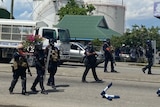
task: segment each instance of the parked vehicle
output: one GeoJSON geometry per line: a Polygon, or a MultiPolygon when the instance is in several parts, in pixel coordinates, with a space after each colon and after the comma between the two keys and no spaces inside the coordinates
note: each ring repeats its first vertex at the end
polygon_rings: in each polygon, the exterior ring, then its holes
{"type": "MultiPolygon", "coordinates": [[[[39,35],[47,39],[53,39],[53,38],[57,41],[55,44],[56,48],[57,46],[60,52],[60,60],[62,61],[66,61],[64,60],[69,59],[70,43],[69,45],[70,39],[70,35],[68,29],[65,29],[53,27],[47,27],[48,25],[43,22],[32,21],[26,20],[5,19],[4,19],[0,19],[0,61],[10,62],[12,58],[12,54],[16,51],[16,48],[18,44],[25,40],[28,35],[39,35]]],[[[34,56],[30,55],[28,57],[28,62],[30,66],[34,66],[34,56]]],[[[46,42],[46,45],[50,44],[46,42]]]]}
{"type": "MultiPolygon", "coordinates": [[[[70,42],[70,59],[67,61],[74,62],[78,62],[83,63],[84,61],[85,53],[84,55],[85,51],[85,46],[83,44],[76,42],[70,42]]],[[[97,65],[104,62],[104,57],[103,53],[99,52],[95,52],[98,54],[97,59],[97,65]]]]}
{"type": "Polygon", "coordinates": [[[119,55],[120,61],[124,62],[128,62],[132,60],[131,59],[130,54],[126,53],[120,53],[119,55]]]}

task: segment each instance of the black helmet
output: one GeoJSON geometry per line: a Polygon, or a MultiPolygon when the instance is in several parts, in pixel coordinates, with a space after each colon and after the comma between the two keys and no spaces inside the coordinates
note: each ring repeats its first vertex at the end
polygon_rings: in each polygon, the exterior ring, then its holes
{"type": "Polygon", "coordinates": [[[35,50],[42,50],[43,44],[42,42],[36,42],[35,46],[35,50]]]}
{"type": "Polygon", "coordinates": [[[52,47],[54,44],[55,40],[53,39],[49,39],[49,43],[52,47]]]}
{"type": "Polygon", "coordinates": [[[151,45],[151,40],[147,40],[146,43],[147,45],[151,45]]]}
{"type": "Polygon", "coordinates": [[[110,47],[110,39],[108,37],[106,40],[106,42],[110,47]]]}
{"type": "Polygon", "coordinates": [[[146,43],[147,46],[152,47],[152,43],[151,40],[147,40],[146,43]]]}

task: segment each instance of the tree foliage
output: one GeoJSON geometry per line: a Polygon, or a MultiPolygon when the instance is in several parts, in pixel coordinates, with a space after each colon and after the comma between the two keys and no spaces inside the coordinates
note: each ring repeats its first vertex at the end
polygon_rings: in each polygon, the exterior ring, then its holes
{"type": "Polygon", "coordinates": [[[101,46],[103,43],[104,42],[100,41],[97,37],[96,39],[92,40],[93,45],[97,46],[101,46]]]}
{"type": "Polygon", "coordinates": [[[140,46],[145,46],[146,40],[156,40],[157,48],[158,49],[160,50],[160,29],[159,27],[155,27],[153,26],[150,28],[146,28],[145,26],[141,25],[142,26],[134,25],[133,24],[132,29],[127,29],[125,33],[124,32],[123,36],[119,37],[114,37],[114,35],[111,39],[112,44],[116,47],[120,47],[123,44],[130,46],[130,47],[135,46],[142,45],[140,46]]]}
{"type": "Polygon", "coordinates": [[[92,44],[94,45],[96,51],[102,50],[101,49],[103,42],[101,41],[97,38],[92,40],[92,44]]]}
{"type": "Polygon", "coordinates": [[[60,20],[66,15],[91,15],[93,10],[95,10],[95,7],[91,4],[85,5],[81,5],[81,6],[76,3],[75,0],[69,0],[67,4],[66,3],[65,7],[63,7],[59,10],[58,11],[57,15],[59,15],[59,20],[60,20]]]}

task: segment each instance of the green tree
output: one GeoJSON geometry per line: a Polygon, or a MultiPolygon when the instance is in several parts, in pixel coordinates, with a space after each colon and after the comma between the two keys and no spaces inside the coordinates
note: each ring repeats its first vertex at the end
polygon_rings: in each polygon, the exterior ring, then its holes
{"type": "Polygon", "coordinates": [[[86,7],[87,11],[89,15],[92,15],[92,11],[96,9],[95,8],[92,4],[88,4],[86,7]]]}
{"type": "Polygon", "coordinates": [[[93,40],[92,39],[92,44],[93,44],[96,51],[102,50],[101,49],[103,42],[101,41],[97,38],[93,40]]]}
{"type": "Polygon", "coordinates": [[[81,6],[76,3],[75,0],[69,0],[65,7],[63,7],[59,10],[58,11],[57,15],[59,15],[59,20],[60,20],[66,15],[85,15],[89,14],[90,15],[91,14],[94,9],[95,11],[95,7],[91,4],[84,6],[86,5],[81,5],[81,6]]]}
{"type": "Polygon", "coordinates": [[[147,28],[143,25],[139,26],[138,25],[134,25],[133,24],[132,29],[127,29],[125,33],[124,32],[123,36],[119,37],[114,37],[114,35],[111,39],[113,46],[118,47],[119,47],[123,44],[124,44],[128,45],[132,47],[132,46],[136,46],[140,45],[144,47],[146,42],[146,40],[156,40],[157,45],[157,49],[160,50],[160,28],[158,27],[154,27],[152,26],[151,28],[147,28]]]}

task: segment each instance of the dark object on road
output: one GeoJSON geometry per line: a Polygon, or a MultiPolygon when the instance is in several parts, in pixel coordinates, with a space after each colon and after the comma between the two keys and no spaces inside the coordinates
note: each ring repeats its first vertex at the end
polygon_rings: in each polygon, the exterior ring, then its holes
{"type": "Polygon", "coordinates": [[[160,96],[160,87],[157,92],[157,95],[160,96]]]}

